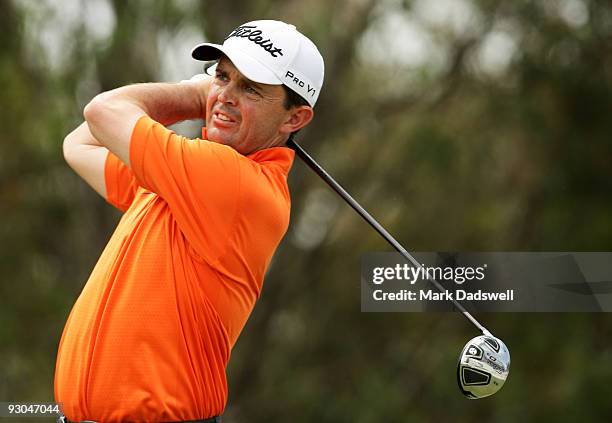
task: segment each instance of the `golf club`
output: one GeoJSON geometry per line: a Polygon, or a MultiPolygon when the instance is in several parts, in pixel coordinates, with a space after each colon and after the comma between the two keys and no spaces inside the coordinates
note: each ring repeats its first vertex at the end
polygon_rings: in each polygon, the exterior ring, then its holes
{"type": "MultiPolygon", "coordinates": [[[[496,338],[465,309],[458,301],[451,297],[454,306],[473,324],[481,331],[482,335],[470,340],[465,346],[459,358],[457,373],[458,384],[463,394],[469,398],[474,399],[482,398],[496,393],[504,384],[509,372],[510,364],[510,355],[508,349],[502,341],[496,338]]],[[[291,137],[287,142],[287,146],[295,151],[298,156],[338,194],[396,250],[413,265],[419,268],[424,268],[416,259],[337,182],[291,137]]],[[[426,279],[436,287],[443,294],[447,290],[425,271],[426,279]]]]}

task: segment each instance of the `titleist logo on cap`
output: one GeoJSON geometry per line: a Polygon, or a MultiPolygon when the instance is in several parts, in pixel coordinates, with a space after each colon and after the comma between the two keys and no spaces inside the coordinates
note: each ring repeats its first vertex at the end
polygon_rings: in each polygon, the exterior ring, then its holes
{"type": "Polygon", "coordinates": [[[244,25],[238,27],[231,32],[225,39],[226,40],[232,37],[246,38],[251,41],[260,46],[274,57],[283,56],[282,49],[274,47],[273,43],[270,39],[266,39],[261,35],[262,31],[258,29],[256,25],[244,25]]]}

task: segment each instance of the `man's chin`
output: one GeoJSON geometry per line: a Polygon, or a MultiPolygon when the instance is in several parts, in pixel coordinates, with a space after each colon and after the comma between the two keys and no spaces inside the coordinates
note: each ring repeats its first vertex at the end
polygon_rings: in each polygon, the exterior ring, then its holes
{"type": "Polygon", "coordinates": [[[228,136],[230,134],[225,134],[226,131],[222,131],[214,127],[209,130],[207,130],[207,137],[209,141],[215,142],[221,144],[227,145],[231,145],[232,144],[231,139],[232,141],[232,137],[228,136]]]}

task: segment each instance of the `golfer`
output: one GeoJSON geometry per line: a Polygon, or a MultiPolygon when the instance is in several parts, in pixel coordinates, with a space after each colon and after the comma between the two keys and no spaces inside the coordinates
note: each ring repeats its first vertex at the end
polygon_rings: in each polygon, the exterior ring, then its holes
{"type": "Polygon", "coordinates": [[[191,54],[197,60],[217,62],[213,75],[177,84],[157,83],[131,85],[97,95],[84,109],[85,122],[66,137],[63,151],[68,164],[109,203],[125,212],[69,315],[59,345],[55,376],[55,401],[63,405],[64,421],[141,422],[220,421],[228,396],[226,372],[230,352],[260,294],[267,267],[289,224],[290,202],[287,178],[295,153],[284,145],[291,135],[309,123],[323,82],[324,62],[315,45],[292,25],[271,20],[249,22],[233,30],[221,45],[205,43],[195,47],[191,54]],[[178,121],[204,117],[203,139],[186,139],[165,127],[178,121]]]}

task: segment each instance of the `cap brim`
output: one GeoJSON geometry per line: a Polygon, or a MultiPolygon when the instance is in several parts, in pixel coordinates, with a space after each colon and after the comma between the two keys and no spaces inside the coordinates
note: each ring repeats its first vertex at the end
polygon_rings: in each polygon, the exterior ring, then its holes
{"type": "Polygon", "coordinates": [[[218,60],[223,55],[227,56],[240,73],[250,80],[259,83],[274,85],[282,85],[282,82],[278,76],[259,61],[239,50],[217,44],[209,43],[203,43],[196,46],[192,51],[192,57],[197,60],[204,61],[218,60]]]}
{"type": "Polygon", "coordinates": [[[222,49],[222,45],[210,43],[203,43],[194,47],[191,52],[192,57],[197,60],[204,61],[210,61],[219,59],[223,53],[221,49],[222,49]]]}

